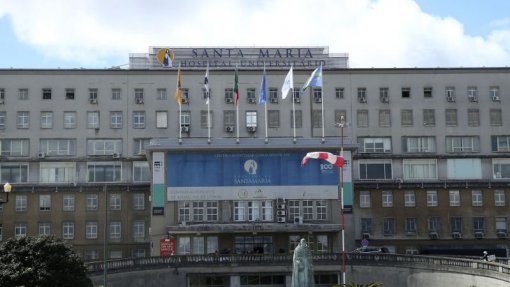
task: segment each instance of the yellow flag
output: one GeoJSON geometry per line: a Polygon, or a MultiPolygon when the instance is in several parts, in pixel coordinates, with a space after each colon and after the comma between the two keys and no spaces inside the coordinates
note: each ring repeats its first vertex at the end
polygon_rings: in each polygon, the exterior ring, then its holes
{"type": "Polygon", "coordinates": [[[182,101],[181,81],[181,66],[179,65],[177,76],[176,90],[175,95],[176,102],[180,105],[181,105],[182,101]]]}

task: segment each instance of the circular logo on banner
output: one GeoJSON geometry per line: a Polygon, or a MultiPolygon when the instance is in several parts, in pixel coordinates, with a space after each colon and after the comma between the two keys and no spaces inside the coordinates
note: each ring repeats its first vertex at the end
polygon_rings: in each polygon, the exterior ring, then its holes
{"type": "Polygon", "coordinates": [[[174,54],[172,50],[167,48],[160,48],[156,54],[156,58],[159,64],[160,63],[162,66],[167,67],[172,67],[172,63],[174,59],[174,54]]]}
{"type": "Polygon", "coordinates": [[[257,173],[258,164],[257,163],[255,160],[250,159],[250,160],[245,161],[244,165],[244,169],[248,174],[252,175],[256,175],[257,173]]]}

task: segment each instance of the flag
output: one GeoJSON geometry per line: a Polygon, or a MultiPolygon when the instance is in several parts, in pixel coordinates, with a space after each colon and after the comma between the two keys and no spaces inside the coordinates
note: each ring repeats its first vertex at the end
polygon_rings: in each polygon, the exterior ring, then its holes
{"type": "Polygon", "coordinates": [[[238,80],[238,74],[237,67],[235,71],[234,88],[234,104],[237,106],[239,98],[238,80]]]}
{"type": "Polygon", "coordinates": [[[204,85],[206,100],[206,104],[209,104],[210,95],[209,84],[209,79],[208,81],[209,73],[209,64],[207,64],[206,72],[205,74],[204,81],[204,85]]]}
{"type": "Polygon", "coordinates": [[[322,89],[322,65],[318,67],[312,72],[312,73],[301,89],[301,91],[304,91],[306,88],[311,87],[321,87],[322,89]]]}
{"type": "Polygon", "coordinates": [[[180,106],[182,102],[182,98],[181,81],[181,66],[179,65],[177,76],[176,90],[175,95],[176,102],[177,102],[180,106]]]}
{"type": "Polygon", "coordinates": [[[264,65],[264,70],[261,84],[260,89],[258,103],[261,104],[265,104],[266,102],[266,74],[265,67],[264,65]]]}
{"type": "Polygon", "coordinates": [[[288,73],[282,86],[282,99],[285,99],[287,96],[289,92],[289,91],[293,86],[293,68],[292,65],[288,73]]]}

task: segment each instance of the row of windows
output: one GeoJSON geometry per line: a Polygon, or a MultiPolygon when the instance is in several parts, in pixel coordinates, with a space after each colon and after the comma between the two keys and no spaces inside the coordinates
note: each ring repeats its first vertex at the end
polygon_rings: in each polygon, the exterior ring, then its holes
{"type": "MultiPolygon", "coordinates": [[[[39,183],[74,183],[78,182],[78,176],[80,172],[75,162],[41,162],[39,165],[39,183]]],[[[91,183],[96,182],[123,182],[122,169],[122,162],[87,162],[86,169],[87,176],[86,181],[91,183]]],[[[34,182],[29,177],[29,163],[20,163],[10,162],[8,163],[0,163],[0,182],[21,183],[25,183],[34,182]]],[[[148,162],[133,162],[132,178],[133,182],[149,182],[151,178],[148,162]]]]}
{"type": "MultiPolygon", "coordinates": [[[[147,125],[146,111],[132,111],[132,129],[145,129],[147,125]]],[[[124,125],[124,116],[122,111],[109,111],[109,125],[111,129],[122,129],[124,125]]],[[[64,111],[63,116],[63,129],[76,129],[78,125],[77,113],[73,111],[64,111]]],[[[54,120],[54,111],[41,111],[40,116],[40,129],[51,129],[55,127],[54,120]]],[[[479,127],[481,123],[480,109],[467,109],[466,125],[470,127],[479,127]]],[[[16,116],[16,128],[21,129],[30,129],[30,111],[17,111],[16,116]]],[[[378,127],[392,127],[391,109],[381,109],[376,120],[378,127]]],[[[459,127],[459,117],[457,109],[445,109],[445,127],[459,127]]],[[[415,127],[414,113],[412,109],[402,109],[400,115],[401,127],[415,127]]],[[[87,129],[100,129],[100,111],[87,111],[86,125],[87,129]]],[[[361,128],[370,128],[369,110],[356,110],[356,127],[361,128]]],[[[503,121],[502,109],[489,109],[488,121],[490,126],[503,126],[503,121]]],[[[276,128],[281,127],[280,110],[267,110],[267,123],[269,128],[276,128]]],[[[436,127],[436,109],[424,109],[422,122],[425,127],[436,127]]],[[[200,128],[213,127],[213,111],[200,110],[200,128]]],[[[155,128],[168,128],[168,111],[155,111],[155,128]]],[[[258,111],[245,111],[245,120],[246,126],[257,126],[258,111]]],[[[312,110],[312,124],[314,128],[322,128],[322,110],[312,110]]],[[[223,113],[223,123],[225,125],[235,125],[235,111],[226,109],[223,113]]],[[[191,111],[183,110],[180,114],[180,126],[187,126],[191,125],[191,111]]],[[[5,129],[7,124],[7,111],[0,111],[0,129],[5,129]]],[[[346,118],[346,110],[334,110],[335,122],[339,123],[342,116],[346,118]]],[[[302,110],[296,110],[296,128],[302,128],[302,110]]],[[[293,111],[290,111],[290,123],[292,128],[294,122],[293,111]]]]}
{"type": "MultiPolygon", "coordinates": [[[[397,219],[392,217],[382,218],[382,234],[386,236],[391,236],[396,234],[397,219]]],[[[480,232],[482,236],[487,233],[486,218],[484,217],[472,217],[472,230],[475,236],[480,232]]],[[[464,225],[462,216],[449,216],[449,231],[452,233],[458,233],[462,234],[464,225]]],[[[441,233],[442,230],[441,225],[441,218],[438,216],[431,216],[427,218],[427,231],[430,232],[441,233]]],[[[414,234],[417,233],[418,225],[418,219],[414,217],[403,218],[403,227],[405,232],[414,234]]],[[[506,238],[507,232],[507,217],[495,217],[495,233],[504,235],[506,238]]],[[[361,228],[362,234],[374,234],[373,225],[373,218],[361,218],[361,228]]]]}
{"type": "MultiPolygon", "coordinates": [[[[84,250],[82,255],[85,262],[86,261],[98,261],[100,252],[96,249],[87,249],[85,250],[84,250]]],[[[126,256],[128,257],[146,257],[146,249],[135,248],[131,250],[131,255],[126,256]]],[[[109,250],[108,254],[108,258],[111,259],[121,259],[123,258],[123,254],[122,250],[109,250]]]]}
{"type": "MultiPolygon", "coordinates": [[[[74,212],[76,208],[75,201],[75,194],[63,194],[61,204],[62,210],[66,212],[74,212]]],[[[141,211],[145,210],[145,194],[141,193],[134,193],[132,196],[132,211],[141,211]]],[[[51,194],[39,194],[39,211],[51,211],[55,200],[52,203],[52,198],[51,194]]],[[[116,211],[121,210],[122,197],[122,193],[111,193],[109,196],[109,210],[116,211]]],[[[26,212],[28,207],[28,195],[15,195],[15,212],[26,212]]],[[[81,206],[87,211],[98,211],[98,194],[87,194],[85,206],[81,206]]]]}
{"type": "MultiPolygon", "coordinates": [[[[359,202],[360,208],[372,208],[372,195],[370,191],[359,191],[359,202]]],[[[427,207],[439,207],[438,193],[436,190],[426,190],[426,203],[427,207]]],[[[448,192],[449,198],[449,207],[461,207],[461,192],[458,190],[451,190],[448,192]]],[[[389,208],[394,206],[394,198],[393,191],[382,191],[381,198],[381,206],[384,207],[389,208]]],[[[484,203],[482,190],[471,190],[471,206],[476,207],[482,207],[484,203]]],[[[494,190],[493,194],[494,206],[498,207],[502,207],[506,206],[506,198],[504,190],[494,190]]],[[[404,191],[404,207],[416,207],[416,192],[413,190],[404,191]]]]}

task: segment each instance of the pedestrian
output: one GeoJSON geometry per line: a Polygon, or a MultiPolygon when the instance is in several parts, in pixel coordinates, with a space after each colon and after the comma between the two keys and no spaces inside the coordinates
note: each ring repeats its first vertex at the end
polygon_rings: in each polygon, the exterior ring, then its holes
{"type": "Polygon", "coordinates": [[[483,251],[483,255],[482,260],[487,261],[488,261],[488,252],[487,251],[483,251]]]}

